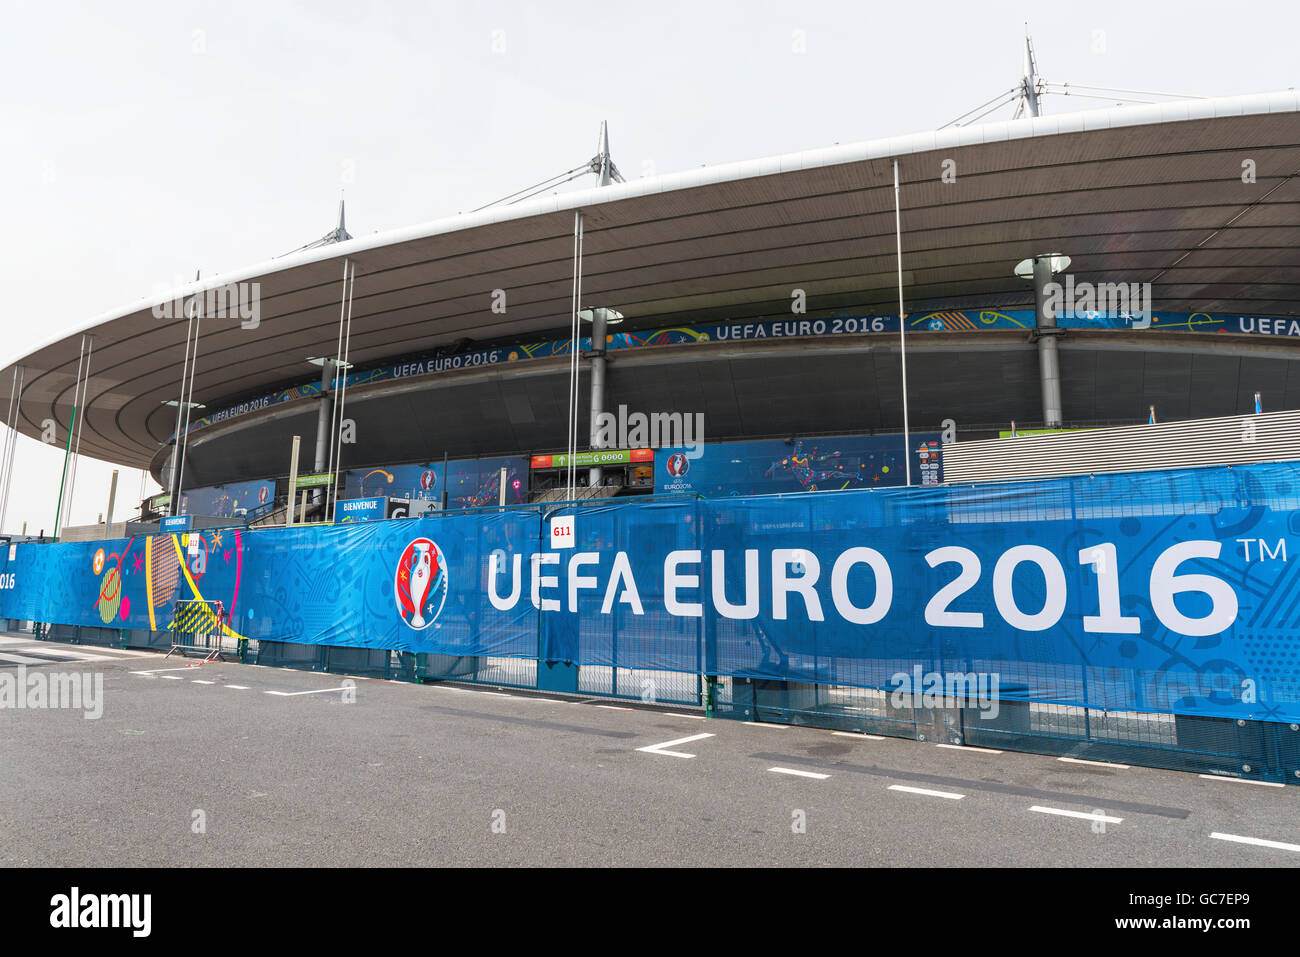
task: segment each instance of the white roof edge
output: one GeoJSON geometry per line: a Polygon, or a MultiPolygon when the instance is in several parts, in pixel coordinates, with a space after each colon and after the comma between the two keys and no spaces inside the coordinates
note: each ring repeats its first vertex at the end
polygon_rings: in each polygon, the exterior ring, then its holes
{"type": "MultiPolygon", "coordinates": [[[[186,284],[159,296],[145,296],[125,307],[110,310],[25,352],[27,356],[113,321],[149,308],[160,302],[179,299],[231,283],[252,280],[302,265],[337,259],[394,244],[552,212],[571,211],[639,196],[795,171],[1013,139],[1212,118],[1300,111],[1300,91],[1293,90],[1088,110],[924,132],[729,163],[585,189],[388,230],[344,242],[295,252],[186,284]]],[[[23,364],[20,357],[2,368],[23,364]]]]}

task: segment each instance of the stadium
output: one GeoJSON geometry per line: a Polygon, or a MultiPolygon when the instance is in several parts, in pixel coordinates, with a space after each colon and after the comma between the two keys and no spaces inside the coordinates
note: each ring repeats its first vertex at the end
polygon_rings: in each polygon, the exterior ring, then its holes
{"type": "MultiPolygon", "coordinates": [[[[702,169],[537,198],[368,238],[329,242],[109,312],[16,362],[24,377],[14,419],[21,433],[39,438],[51,420],[65,438],[78,393],[84,334],[89,358],[74,452],[150,471],[167,490],[199,490],[271,482],[283,501],[293,435],[303,437],[303,472],[334,470],[355,480],[339,495],[365,498],[394,484],[360,476],[417,464],[440,484],[443,459],[453,463],[453,504],[492,504],[500,465],[508,467],[514,502],[551,476],[529,466],[534,456],[567,450],[576,212],[581,211],[580,307],[617,311],[623,321],[608,327],[606,371],[592,396],[590,324],[583,322],[577,432],[586,451],[592,410],[702,413],[707,448],[733,442],[802,440],[830,474],[819,481],[787,474],[761,482],[719,468],[717,488],[745,492],[901,482],[901,443],[850,439],[903,433],[893,160],[898,162],[910,430],[933,438],[952,419],[958,440],[993,437],[1010,428],[1081,427],[1211,417],[1252,411],[1256,392],[1267,411],[1300,407],[1297,233],[1300,157],[1296,95],[1289,93],[1107,109],[978,125],[702,169]],[[1046,255],[1069,257],[1068,276],[1078,283],[1149,283],[1154,310],[1146,329],[1110,313],[1059,319],[1050,335],[1035,320],[1034,282],[1016,274],[1017,263],[1046,255]],[[345,298],[350,330],[344,416],[356,425],[342,443],[321,429],[321,358],[338,358],[345,298]],[[260,294],[256,323],[213,300],[213,291],[254,289],[260,294]],[[182,390],[190,418],[182,477],[171,467],[182,390]],[[1043,384],[1044,342],[1059,348],[1059,384],[1050,399],[1043,384]],[[187,312],[208,303],[193,349],[187,312]],[[845,469],[829,467],[834,452],[855,460],[845,469]]],[[[660,454],[652,483],[631,465],[603,478],[640,492],[670,484],[660,454]]],[[[429,494],[428,479],[392,491],[429,494]]],[[[753,454],[779,463],[769,444],[753,454]]]]}
{"type": "MultiPolygon", "coordinates": [[[[33,351],[5,370],[13,428],[84,455],[150,471],[165,489],[126,524],[53,531],[66,545],[12,545],[9,619],[152,638],[182,621],[176,603],[227,593],[216,632],[262,645],[264,660],[378,670],[594,694],[643,696],[645,673],[663,674],[655,695],[743,716],[1129,758],[1296,781],[1300,747],[1279,737],[1299,708],[1293,672],[1266,663],[1293,646],[1293,625],[1261,604],[1239,653],[1186,651],[1181,643],[1227,632],[1248,598],[1207,589],[1210,610],[1161,602],[1182,546],[1153,550],[1100,620],[1152,646],[1028,645],[1054,607],[1052,559],[1011,548],[1004,590],[979,613],[924,610],[902,595],[898,563],[943,539],[916,532],[925,509],[945,509],[945,526],[994,536],[1061,516],[1035,510],[1068,498],[1075,522],[1113,520],[1126,545],[1165,496],[1202,523],[1206,488],[1259,507],[1258,541],[1285,537],[1291,473],[1254,472],[1253,503],[1220,473],[1092,485],[1027,483],[960,499],[945,475],[950,447],[1030,433],[1199,422],[1300,409],[1300,95],[1289,92],[1038,115],[622,181],[604,135],[591,167],[599,186],[532,198],[358,239],[342,221],[324,240],[283,257],[147,295],[33,351]],[[927,673],[997,671],[1006,697],[1045,706],[1003,709],[1002,723],[979,725],[969,701],[920,718],[881,691],[924,656],[927,673]],[[995,611],[1011,630],[955,650],[937,636],[923,656],[903,624],[864,656],[852,636],[889,613],[891,593],[913,622],[954,627],[995,611]],[[89,593],[67,584],[68,616],[24,582],[56,546],[97,577],[89,593]],[[242,594],[310,551],[313,567],[250,606],[242,594]],[[1237,673],[1270,676],[1270,720],[1233,689],[1237,673]],[[897,551],[844,537],[846,528],[898,531],[897,551]],[[588,544],[568,561],[536,544],[546,534],[588,544]],[[353,587],[364,597],[352,612],[315,601],[353,587]],[[128,604],[127,555],[138,552],[142,591],[128,604]],[[1023,562],[1039,563],[1043,579],[1008,584],[1023,562]],[[1140,624],[1129,592],[1142,592],[1149,611],[1140,624]],[[380,598],[396,610],[376,626],[380,598]],[[1243,742],[1246,722],[1267,744],[1243,742]]],[[[1140,437],[1127,469],[1168,468],[1144,459],[1140,437]]],[[[1215,461],[1273,462],[1296,454],[1215,461]]]]}

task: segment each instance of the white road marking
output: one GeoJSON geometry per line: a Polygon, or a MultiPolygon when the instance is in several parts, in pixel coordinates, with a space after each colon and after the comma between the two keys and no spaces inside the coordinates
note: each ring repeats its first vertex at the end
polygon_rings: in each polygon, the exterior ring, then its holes
{"type": "Polygon", "coordinates": [[[705,716],[701,715],[667,712],[666,715],[675,717],[684,718],[695,720],[705,720],[705,716]]]}
{"type": "Polygon", "coordinates": [[[479,691],[478,693],[485,695],[511,698],[517,696],[509,694],[499,692],[489,691],[479,691]]]}
{"type": "Polygon", "coordinates": [[[270,691],[263,692],[269,695],[280,696],[297,696],[321,693],[336,692],[355,689],[345,685],[334,688],[325,688],[306,691],[294,692],[270,691]]]}
{"type": "Polygon", "coordinates": [[[129,657],[156,657],[158,652],[95,646],[96,652],[129,657]]]}
{"type": "Polygon", "coordinates": [[[892,785],[887,789],[891,790],[926,796],[936,797],[955,800],[962,799],[965,795],[957,793],[941,791],[898,785],[892,785]]]}
{"type": "Polygon", "coordinates": [[[156,676],[163,679],[172,680],[184,680],[183,676],[175,675],[160,675],[156,676]]]}
{"type": "Polygon", "coordinates": [[[14,661],[17,663],[30,663],[34,660],[49,664],[54,663],[87,662],[105,660],[109,660],[108,656],[69,649],[62,646],[52,646],[41,643],[34,643],[6,645],[8,652],[0,652],[0,660],[14,661]],[[49,658],[31,658],[27,655],[45,655],[49,658]],[[50,658],[61,659],[61,661],[49,661],[50,658]],[[22,658],[22,662],[16,660],[22,658]]]}
{"type": "Polygon", "coordinates": [[[18,654],[0,653],[0,661],[8,662],[14,664],[35,664],[42,665],[59,663],[50,661],[46,659],[34,658],[18,654]]]}
{"type": "Polygon", "coordinates": [[[1296,852],[1300,852],[1300,845],[1215,832],[1209,836],[1214,839],[1253,845],[1296,852]]]}
{"type": "Polygon", "coordinates": [[[995,754],[1003,754],[1001,750],[970,746],[941,743],[936,747],[961,751],[965,752],[995,754]]]}
{"type": "Polygon", "coordinates": [[[1099,812],[1090,813],[1035,805],[1030,807],[1029,811],[1091,821],[1117,824],[1122,823],[1123,819],[1109,816],[1099,812]]]}
{"type": "Polygon", "coordinates": [[[1286,785],[1282,783],[1262,781],[1218,775],[1208,774],[1200,774],[1197,776],[1203,779],[1253,785],[1257,786],[1278,787],[1285,787],[1286,785]]]}
{"type": "Polygon", "coordinates": [[[781,767],[772,767],[768,769],[771,772],[820,780],[828,779],[831,775],[781,767]]]}
{"type": "Polygon", "coordinates": [[[686,758],[693,758],[697,755],[677,751],[665,750],[670,747],[695,741],[714,736],[710,733],[703,733],[635,749],[641,752],[686,758]]]}
{"type": "Polygon", "coordinates": [[[831,733],[836,736],[845,736],[869,740],[886,740],[883,736],[869,734],[856,732],[840,731],[835,731],[831,733]]]}
{"type": "Polygon", "coordinates": [[[1130,769],[1130,765],[1116,763],[1088,760],[1063,756],[1056,759],[1061,762],[1117,769],[1130,769]]]}
{"type": "Polygon", "coordinates": [[[764,722],[750,722],[750,726],[781,730],[785,730],[790,726],[786,725],[764,722]]]}
{"type": "Polygon", "coordinates": [[[192,679],[192,683],[207,685],[212,685],[216,683],[212,681],[196,679],[192,679]]]}
{"type": "Polygon", "coordinates": [[[609,710],[630,711],[635,710],[629,707],[606,705],[596,705],[595,707],[609,710]]]}
{"type": "Polygon", "coordinates": [[[191,670],[193,666],[184,666],[173,668],[163,668],[129,672],[132,674],[144,676],[152,676],[170,671],[182,671],[191,670]]]}
{"type": "Polygon", "coordinates": [[[224,686],[225,687],[234,690],[249,690],[248,686],[245,686],[229,684],[224,686]]]}

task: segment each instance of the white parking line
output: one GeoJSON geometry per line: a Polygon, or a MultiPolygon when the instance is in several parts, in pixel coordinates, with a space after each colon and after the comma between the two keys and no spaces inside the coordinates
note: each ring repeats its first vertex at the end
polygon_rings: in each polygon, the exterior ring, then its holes
{"type": "Polygon", "coordinates": [[[886,739],[882,736],[869,734],[865,733],[842,731],[832,731],[833,736],[844,736],[862,739],[879,741],[886,739]]]}
{"type": "Polygon", "coordinates": [[[897,785],[892,785],[887,789],[891,790],[920,795],[956,800],[964,798],[963,794],[897,785]]]}
{"type": "Polygon", "coordinates": [[[37,664],[41,665],[59,663],[40,658],[34,658],[18,654],[0,653],[0,661],[16,664],[37,664]]]}
{"type": "Polygon", "coordinates": [[[631,711],[635,709],[627,707],[607,705],[595,705],[595,707],[610,710],[627,711],[631,711]]]}
{"type": "Polygon", "coordinates": [[[164,679],[171,680],[184,680],[183,676],[175,675],[158,675],[157,677],[164,679]]]}
{"type": "Polygon", "coordinates": [[[1056,759],[1061,762],[1117,769],[1130,769],[1130,765],[1116,763],[1088,760],[1063,756],[1056,759]]]}
{"type": "Polygon", "coordinates": [[[1091,821],[1118,824],[1124,819],[1109,816],[1099,812],[1090,813],[1035,805],[1030,807],[1029,811],[1091,821]]]}
{"type": "Polygon", "coordinates": [[[1262,781],[1218,775],[1208,774],[1200,774],[1197,776],[1203,779],[1259,786],[1274,787],[1286,787],[1284,783],[1262,781]]]}
{"type": "Polygon", "coordinates": [[[1215,832],[1209,836],[1214,839],[1296,852],[1300,852],[1300,845],[1215,832]]]}
{"type": "Polygon", "coordinates": [[[269,695],[280,696],[297,696],[321,693],[335,692],[355,689],[346,685],[335,688],[327,688],[296,692],[266,691],[265,693],[269,695]]]}
{"type": "Polygon", "coordinates": [[[196,679],[192,679],[192,683],[195,683],[205,685],[212,685],[216,683],[212,681],[196,679]]]}
{"type": "Polygon", "coordinates": [[[670,747],[715,736],[710,733],[703,733],[635,749],[641,752],[686,758],[693,758],[697,755],[677,751],[665,750],[670,747]]]}
{"type": "Polygon", "coordinates": [[[819,780],[827,780],[831,775],[781,767],[772,767],[768,769],[771,772],[808,778],[819,780]]]}
{"type": "Polygon", "coordinates": [[[942,743],[936,747],[973,753],[1002,754],[1001,750],[977,747],[942,743]]]}
{"type": "Polygon", "coordinates": [[[193,666],[184,666],[175,668],[163,668],[129,672],[132,674],[143,676],[152,676],[171,671],[180,671],[191,670],[193,666]]]}
{"type": "Polygon", "coordinates": [[[69,663],[111,660],[108,656],[70,649],[60,645],[51,646],[43,643],[21,645],[7,645],[7,652],[0,652],[0,660],[8,660],[16,663],[30,663],[34,660],[44,663],[69,663]],[[28,655],[45,656],[33,659],[28,655]],[[50,662],[49,658],[60,659],[50,662]]]}
{"type": "Polygon", "coordinates": [[[695,720],[705,720],[705,716],[701,715],[667,712],[666,715],[675,717],[684,718],[695,720]]]}
{"type": "Polygon", "coordinates": [[[249,690],[248,686],[244,686],[229,684],[224,686],[225,687],[234,690],[249,690]]]}

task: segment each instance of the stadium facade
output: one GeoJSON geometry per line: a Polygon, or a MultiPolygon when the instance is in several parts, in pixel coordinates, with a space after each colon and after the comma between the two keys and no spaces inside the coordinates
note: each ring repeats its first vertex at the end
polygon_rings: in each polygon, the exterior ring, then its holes
{"type": "Polygon", "coordinates": [[[538,198],[354,240],[340,227],[327,243],[148,298],[95,319],[0,371],[19,394],[11,420],[26,435],[66,438],[78,405],[72,451],[148,470],[182,500],[153,502],[159,512],[243,509],[286,497],[292,436],[302,437],[301,473],[337,475],[341,499],[388,494],[458,505],[496,504],[505,468],[508,501],[521,501],[564,478],[538,463],[569,446],[573,299],[588,316],[622,317],[595,346],[584,321],[578,346],[577,449],[587,450],[593,411],[703,415],[704,452],[662,447],[649,460],[608,462],[600,479],[633,491],[727,494],[854,487],[940,479],[932,450],[944,439],[992,438],[1005,431],[1203,418],[1300,406],[1300,109],[1295,92],[1106,109],[977,125],[708,168],[538,198]],[[1076,310],[1045,302],[1045,278],[1094,295],[1076,310]],[[910,461],[904,462],[900,340],[906,351],[910,461]],[[896,248],[894,161],[900,169],[901,276],[896,248]],[[348,372],[333,380],[330,362],[347,352],[348,372]],[[173,460],[182,433],[184,476],[173,460]],[[1136,294],[1115,308],[1116,288],[1136,294]]]}

